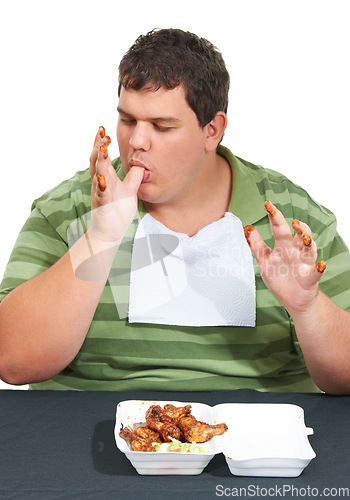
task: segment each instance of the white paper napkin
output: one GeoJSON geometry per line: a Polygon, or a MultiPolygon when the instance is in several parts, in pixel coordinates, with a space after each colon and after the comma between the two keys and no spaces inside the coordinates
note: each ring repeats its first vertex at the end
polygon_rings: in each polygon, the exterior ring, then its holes
{"type": "Polygon", "coordinates": [[[203,228],[191,238],[187,234],[172,232],[148,213],[142,218],[136,232],[132,257],[129,302],[129,323],[138,322],[160,324],[191,326],[255,326],[256,316],[256,302],[255,279],[253,261],[250,249],[246,241],[241,221],[228,211],[223,218],[203,228]]]}

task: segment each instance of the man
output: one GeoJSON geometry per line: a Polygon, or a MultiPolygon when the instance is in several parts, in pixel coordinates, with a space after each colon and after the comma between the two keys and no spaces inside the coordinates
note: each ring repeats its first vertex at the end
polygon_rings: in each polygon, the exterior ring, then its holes
{"type": "MultiPolygon", "coordinates": [[[[30,383],[32,388],[126,390],[215,390],[247,387],[260,390],[323,391],[340,394],[350,393],[350,254],[335,230],[335,217],[280,174],[255,166],[237,158],[220,143],[227,125],[229,77],[220,53],[207,41],[189,33],[171,29],[155,31],[139,38],[123,58],[120,67],[117,139],[121,158],[110,162],[107,147],[110,141],[102,126],[96,136],[90,160],[90,171],[80,172],[35,202],[31,215],[20,234],[6,271],[1,288],[0,321],[0,376],[7,382],[17,384],[30,383]],[[180,259],[188,273],[202,250],[204,270],[214,261],[215,277],[223,261],[228,270],[223,279],[212,281],[208,271],[196,295],[191,295],[199,274],[192,274],[184,297],[199,297],[199,313],[191,314],[197,301],[181,300],[184,290],[180,290],[164,307],[154,304],[148,291],[153,279],[137,281],[137,272],[128,273],[137,247],[127,243],[135,240],[140,227],[148,240],[155,230],[184,241],[184,254],[168,252],[171,265],[163,276],[170,276],[180,259]],[[214,302],[213,315],[223,302],[229,314],[222,323],[201,316],[214,302]],[[235,256],[225,261],[218,251],[212,260],[211,249],[220,247],[222,241],[226,249],[240,242],[235,256]],[[151,303],[158,315],[155,321],[146,312],[143,321],[138,320],[143,300],[151,303]],[[234,303],[244,286],[244,277],[255,280],[255,287],[248,285],[243,301],[234,303]],[[224,289],[231,286],[227,276],[237,276],[239,287],[228,295],[224,289]],[[244,257],[249,245],[256,260],[254,269],[244,257]],[[125,317],[115,303],[124,301],[128,304],[130,317],[125,317]],[[72,241],[67,235],[74,233],[75,220],[81,221],[82,231],[76,230],[72,241]],[[91,223],[86,230],[84,216],[91,211],[91,223]],[[176,316],[180,321],[170,322],[169,317],[176,316]],[[243,223],[248,244],[243,238],[243,223]],[[134,307],[136,320],[131,320],[134,307]]],[[[157,289],[163,277],[154,277],[157,289]]]]}

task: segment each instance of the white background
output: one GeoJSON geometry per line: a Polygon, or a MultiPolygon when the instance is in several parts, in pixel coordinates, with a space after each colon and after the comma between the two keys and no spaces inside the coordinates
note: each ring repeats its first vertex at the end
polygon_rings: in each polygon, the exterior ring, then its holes
{"type": "Polygon", "coordinates": [[[93,140],[99,124],[103,124],[111,137],[110,156],[118,156],[118,151],[115,137],[118,65],[121,57],[138,36],[156,27],[177,27],[194,32],[209,39],[221,50],[231,75],[229,126],[223,142],[237,155],[249,161],[280,171],[307,190],[316,200],[337,214],[339,232],[350,246],[350,228],[348,223],[350,166],[348,147],[350,135],[349,4],[348,0],[283,0],[165,1],[69,0],[0,0],[1,11],[0,46],[1,77],[0,82],[1,200],[0,273],[1,277],[17,235],[29,212],[33,199],[79,170],[87,168],[93,140]]]}

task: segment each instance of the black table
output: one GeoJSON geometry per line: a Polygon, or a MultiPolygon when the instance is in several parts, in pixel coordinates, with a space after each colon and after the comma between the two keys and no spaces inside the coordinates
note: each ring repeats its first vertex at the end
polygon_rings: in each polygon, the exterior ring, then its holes
{"type": "Polygon", "coordinates": [[[250,390],[186,393],[168,392],[95,392],[23,391],[1,390],[0,398],[0,498],[25,500],[76,499],[178,499],[251,498],[315,498],[328,496],[332,498],[350,498],[350,396],[337,397],[320,394],[262,393],[250,390]],[[216,455],[200,476],[140,476],[127,459],[116,447],[114,439],[115,412],[117,403],[127,399],[171,400],[201,402],[211,405],[225,402],[260,403],[288,403],[300,405],[305,409],[305,425],[314,429],[314,435],[308,437],[317,456],[298,478],[273,478],[239,477],[231,475],[223,454],[216,455]]]}

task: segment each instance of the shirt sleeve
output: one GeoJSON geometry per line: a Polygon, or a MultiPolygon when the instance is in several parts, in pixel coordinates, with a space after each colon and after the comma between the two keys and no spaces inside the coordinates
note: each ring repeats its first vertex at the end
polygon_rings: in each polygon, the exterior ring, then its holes
{"type": "Polygon", "coordinates": [[[35,207],[21,230],[15,244],[6,267],[3,279],[0,285],[0,301],[12,290],[22,283],[34,277],[50,267],[66,253],[68,249],[68,244],[62,238],[48,220],[43,214],[38,207],[35,207]]]}
{"type": "Polygon", "coordinates": [[[345,243],[336,230],[336,223],[334,222],[323,231],[319,238],[320,241],[316,242],[318,246],[318,260],[324,260],[327,265],[326,271],[320,281],[319,285],[323,292],[334,302],[343,309],[350,311],[350,253],[345,243]]]}

